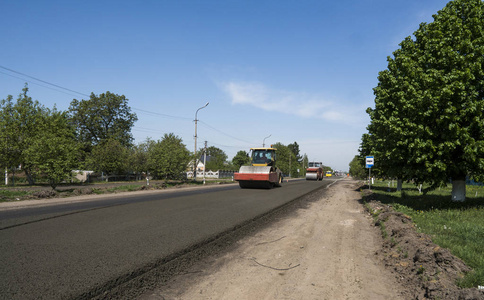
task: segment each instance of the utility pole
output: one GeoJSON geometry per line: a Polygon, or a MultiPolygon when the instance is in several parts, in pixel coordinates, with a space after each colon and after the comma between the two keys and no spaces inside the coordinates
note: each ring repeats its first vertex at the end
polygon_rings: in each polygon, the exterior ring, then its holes
{"type": "Polygon", "coordinates": [[[291,164],[292,158],[291,160],[292,156],[292,152],[291,151],[289,158],[289,177],[291,177],[291,164]]]}
{"type": "Polygon", "coordinates": [[[194,139],[195,137],[194,155],[194,159],[193,174],[193,180],[196,180],[197,159],[196,152],[197,154],[197,117],[198,111],[208,106],[209,104],[209,102],[207,102],[204,106],[197,109],[195,116],[195,134],[194,139]]]}
{"type": "Polygon", "coordinates": [[[207,145],[207,141],[205,141],[204,154],[204,162],[203,177],[203,183],[205,186],[206,181],[205,183],[205,177],[206,165],[206,161],[207,145]]]}

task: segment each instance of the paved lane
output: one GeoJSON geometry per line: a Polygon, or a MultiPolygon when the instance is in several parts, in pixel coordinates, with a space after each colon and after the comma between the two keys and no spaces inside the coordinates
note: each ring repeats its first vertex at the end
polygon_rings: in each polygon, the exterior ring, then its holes
{"type": "Polygon", "coordinates": [[[146,268],[165,257],[213,237],[238,225],[325,185],[331,182],[296,181],[287,183],[281,188],[268,190],[232,189],[222,189],[186,194],[173,193],[171,197],[139,194],[127,197],[130,201],[113,204],[106,203],[102,206],[91,208],[64,208],[56,212],[29,212],[16,218],[3,214],[2,224],[11,224],[0,229],[0,299],[31,299],[35,298],[58,299],[66,299],[101,286],[142,268],[146,268]]]}
{"type": "MultiPolygon", "coordinates": [[[[217,186],[189,187],[181,189],[155,190],[148,191],[123,193],[123,195],[112,194],[100,195],[94,195],[90,197],[82,196],[76,199],[74,197],[66,199],[64,203],[49,203],[42,205],[40,203],[45,202],[44,200],[37,200],[29,201],[31,205],[20,206],[20,209],[2,207],[0,202],[0,230],[5,228],[24,224],[61,216],[68,214],[120,205],[135,203],[154,201],[159,201],[164,199],[210,193],[216,191],[240,189],[237,184],[226,184],[217,186]],[[81,198],[85,198],[85,200],[77,201],[81,198]],[[32,202],[39,202],[39,204],[32,203],[32,202]]],[[[14,204],[21,205],[23,201],[14,204]]]]}

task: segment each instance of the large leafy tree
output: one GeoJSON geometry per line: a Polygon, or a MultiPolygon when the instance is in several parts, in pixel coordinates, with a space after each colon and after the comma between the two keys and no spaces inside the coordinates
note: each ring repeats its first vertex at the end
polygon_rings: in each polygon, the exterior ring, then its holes
{"type": "Polygon", "coordinates": [[[75,138],[75,130],[68,124],[67,112],[60,112],[55,109],[52,111],[48,110],[47,113],[37,125],[38,127],[37,136],[33,138],[25,151],[26,163],[34,174],[45,176],[51,186],[54,190],[58,184],[72,176],[72,171],[77,167],[79,150],[78,144],[75,138]]]}
{"type": "Polygon", "coordinates": [[[87,159],[87,164],[89,168],[97,172],[103,172],[108,175],[119,174],[124,174],[130,170],[130,166],[128,165],[129,157],[129,148],[123,145],[119,140],[113,139],[107,139],[96,145],[93,148],[87,159]]]}
{"type": "MultiPolygon", "coordinates": [[[[228,157],[227,156],[225,152],[221,149],[214,146],[209,146],[211,147],[207,147],[206,153],[207,157],[211,158],[207,161],[206,166],[206,170],[213,170],[213,171],[226,169],[226,162],[228,157]]],[[[200,153],[203,153],[204,150],[201,150],[200,153]]],[[[200,160],[203,161],[203,155],[200,160]]]]}
{"type": "Polygon", "coordinates": [[[137,174],[138,179],[143,172],[147,172],[148,168],[148,153],[149,145],[153,142],[148,138],[146,141],[138,144],[130,149],[129,163],[132,171],[137,174]]]}
{"type": "Polygon", "coordinates": [[[0,162],[12,170],[20,166],[25,173],[29,184],[34,184],[34,178],[42,176],[47,178],[50,185],[54,188],[62,181],[69,178],[73,169],[78,168],[78,148],[73,129],[68,122],[67,113],[58,111],[55,107],[51,110],[46,108],[37,101],[33,101],[28,95],[28,86],[26,85],[14,104],[12,95],[0,102],[0,132],[0,162]]]}
{"type": "Polygon", "coordinates": [[[34,179],[32,175],[32,164],[28,162],[25,152],[38,136],[42,127],[41,125],[46,114],[47,110],[37,101],[32,100],[28,95],[28,87],[26,85],[18,97],[16,102],[14,103],[10,95],[0,103],[0,138],[1,142],[0,158],[6,167],[15,168],[21,166],[30,185],[34,184],[34,179]]]}
{"type": "Polygon", "coordinates": [[[128,99],[123,95],[118,95],[108,91],[97,96],[92,92],[89,100],[78,100],[74,99],[71,103],[69,109],[71,120],[75,127],[79,138],[85,145],[87,149],[109,139],[117,140],[126,147],[131,146],[133,139],[131,132],[132,127],[137,120],[136,114],[131,112],[131,108],[128,105],[128,99]]]}
{"type": "Polygon", "coordinates": [[[413,142],[422,131],[423,127],[417,125],[415,118],[416,110],[417,89],[415,85],[419,83],[413,76],[418,68],[417,63],[418,52],[414,41],[408,37],[400,44],[401,48],[393,53],[394,58],[388,58],[388,69],[379,73],[379,85],[374,89],[375,97],[375,109],[367,109],[372,121],[368,127],[369,134],[363,134],[360,152],[361,158],[372,154],[378,162],[376,166],[382,172],[382,176],[410,179],[415,179],[415,166],[408,164],[410,157],[409,144],[413,142]]]}
{"type": "Polygon", "coordinates": [[[13,168],[20,165],[20,152],[18,148],[17,139],[16,137],[18,128],[15,123],[16,123],[14,116],[14,107],[13,98],[10,94],[6,99],[3,99],[0,103],[0,166],[7,168],[13,168]]]}
{"type": "Polygon", "coordinates": [[[148,157],[147,164],[150,172],[158,178],[171,179],[180,179],[187,169],[189,163],[192,158],[190,152],[183,143],[182,139],[172,133],[168,134],[165,134],[163,138],[157,142],[151,141],[148,148],[148,157]]]}
{"type": "Polygon", "coordinates": [[[293,151],[287,146],[283,144],[278,142],[278,143],[273,144],[273,148],[277,149],[276,155],[277,159],[277,165],[285,175],[290,175],[294,177],[298,175],[297,169],[301,167],[300,166],[293,151]]]}
{"type": "Polygon", "coordinates": [[[251,162],[250,161],[249,153],[243,150],[239,150],[236,155],[233,157],[232,162],[233,165],[236,170],[239,170],[241,166],[246,165],[247,165],[251,162]]]}
{"type": "Polygon", "coordinates": [[[306,174],[306,169],[308,168],[309,164],[309,159],[306,153],[302,156],[301,165],[302,163],[302,170],[301,175],[305,176],[306,174]]]}
{"type": "Polygon", "coordinates": [[[289,149],[295,156],[297,162],[301,162],[302,160],[302,156],[301,158],[299,146],[297,142],[293,142],[295,143],[292,143],[287,146],[289,149]]]}
{"type": "Polygon", "coordinates": [[[423,23],[415,33],[415,39],[407,38],[401,43],[401,48],[394,53],[394,58],[388,58],[388,69],[380,73],[378,86],[375,90],[375,109],[368,109],[371,119],[369,127],[370,140],[369,142],[381,168],[391,175],[413,180],[418,183],[429,182],[435,187],[452,179],[453,185],[452,199],[457,200],[465,200],[465,179],[467,175],[479,178],[484,174],[484,8],[484,2],[480,0],[453,0],[434,16],[434,22],[427,24],[423,23]]]}
{"type": "Polygon", "coordinates": [[[349,164],[349,174],[353,177],[359,179],[364,179],[367,175],[367,173],[365,168],[363,159],[359,156],[357,154],[349,164]]]}

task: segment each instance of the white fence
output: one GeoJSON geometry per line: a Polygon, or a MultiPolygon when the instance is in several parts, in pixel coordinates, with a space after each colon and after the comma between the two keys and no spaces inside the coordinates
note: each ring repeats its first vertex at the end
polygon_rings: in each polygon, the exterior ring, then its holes
{"type": "MultiPolygon", "coordinates": [[[[234,171],[229,171],[219,170],[217,171],[206,171],[205,174],[205,178],[213,178],[217,179],[224,178],[232,178],[234,173],[234,171]]],[[[187,174],[187,178],[193,178],[193,171],[190,171],[185,174],[187,174]]],[[[197,171],[197,176],[198,178],[202,178],[203,176],[203,171],[197,171]]]]}

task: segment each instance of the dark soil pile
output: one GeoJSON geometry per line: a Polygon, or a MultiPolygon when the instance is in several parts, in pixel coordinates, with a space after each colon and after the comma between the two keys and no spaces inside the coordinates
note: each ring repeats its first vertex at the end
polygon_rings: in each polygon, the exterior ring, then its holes
{"type": "Polygon", "coordinates": [[[407,290],[404,296],[409,299],[484,299],[484,290],[479,290],[475,288],[462,289],[456,285],[456,281],[471,270],[463,261],[451,254],[449,250],[441,248],[432,242],[430,236],[417,232],[415,226],[410,217],[395,211],[389,206],[374,200],[368,203],[371,215],[375,216],[375,225],[380,226],[384,239],[382,249],[376,253],[382,259],[386,266],[392,269],[398,279],[407,290]]]}

